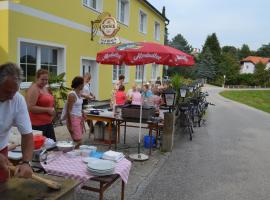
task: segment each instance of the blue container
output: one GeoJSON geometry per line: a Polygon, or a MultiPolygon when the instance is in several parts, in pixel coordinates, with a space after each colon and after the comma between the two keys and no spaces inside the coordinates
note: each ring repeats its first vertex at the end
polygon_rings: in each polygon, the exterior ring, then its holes
{"type": "MultiPolygon", "coordinates": [[[[150,148],[150,136],[146,135],[148,136],[144,136],[144,148],[150,148]]],[[[152,148],[155,147],[156,141],[155,137],[153,135],[152,137],[152,142],[151,146],[152,148]]]]}

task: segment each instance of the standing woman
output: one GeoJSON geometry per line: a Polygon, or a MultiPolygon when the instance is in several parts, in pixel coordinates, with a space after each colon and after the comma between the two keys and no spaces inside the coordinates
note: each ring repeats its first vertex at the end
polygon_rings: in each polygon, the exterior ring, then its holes
{"type": "Polygon", "coordinates": [[[77,76],[72,80],[72,85],[70,86],[74,89],[68,94],[67,109],[67,127],[70,133],[73,140],[73,141],[77,143],[76,146],[80,145],[81,143],[83,133],[84,123],[84,118],[82,110],[82,106],[83,100],[81,96],[81,92],[84,86],[84,81],[83,77],[77,76]]]}
{"type": "MultiPolygon", "coordinates": [[[[91,79],[91,74],[89,73],[87,73],[83,76],[84,80],[84,85],[81,96],[84,97],[83,101],[83,105],[89,105],[87,104],[91,102],[91,100],[95,100],[95,97],[93,93],[92,95],[90,83],[91,79]]],[[[89,127],[90,131],[89,137],[90,139],[90,134],[94,132],[94,128],[93,121],[91,120],[87,120],[87,123],[89,127]]]]}
{"type": "Polygon", "coordinates": [[[39,69],[36,73],[36,81],[32,83],[26,94],[26,99],[28,107],[30,117],[33,129],[42,131],[44,136],[53,140],[56,141],[56,139],[52,121],[55,115],[54,102],[54,98],[47,86],[48,84],[48,71],[44,69],[39,69]]]}
{"type": "Polygon", "coordinates": [[[117,80],[113,88],[112,93],[111,99],[110,102],[110,106],[112,109],[115,104],[115,95],[118,90],[120,85],[124,85],[125,76],[121,74],[120,76],[119,74],[118,82],[117,80]]]}

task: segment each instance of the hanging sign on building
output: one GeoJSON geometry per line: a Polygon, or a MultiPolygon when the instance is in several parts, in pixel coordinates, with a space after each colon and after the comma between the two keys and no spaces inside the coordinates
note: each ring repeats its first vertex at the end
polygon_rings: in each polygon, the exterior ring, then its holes
{"type": "Polygon", "coordinates": [[[92,26],[91,39],[92,41],[94,37],[100,30],[101,36],[98,43],[103,44],[107,44],[111,45],[112,44],[116,44],[120,43],[120,41],[118,37],[116,37],[116,35],[120,28],[115,18],[110,15],[109,13],[105,12],[98,16],[98,19],[94,21],[91,21],[92,26]]]}

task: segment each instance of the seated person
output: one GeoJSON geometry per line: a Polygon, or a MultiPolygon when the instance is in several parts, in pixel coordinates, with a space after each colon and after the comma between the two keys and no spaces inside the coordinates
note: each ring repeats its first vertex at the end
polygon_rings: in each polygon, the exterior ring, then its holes
{"type": "Polygon", "coordinates": [[[133,91],[131,98],[132,102],[130,103],[133,105],[141,105],[142,101],[142,96],[140,92],[140,90],[137,86],[135,89],[135,91],[133,91]]]}
{"type": "Polygon", "coordinates": [[[143,96],[144,98],[148,98],[152,96],[153,94],[151,90],[149,89],[149,85],[147,84],[146,83],[143,87],[143,96]]]}
{"type": "Polygon", "coordinates": [[[133,91],[134,92],[135,92],[137,87],[136,83],[133,83],[131,89],[128,90],[127,95],[128,100],[131,100],[132,98],[133,91]]]}
{"type": "Polygon", "coordinates": [[[154,108],[155,106],[156,111],[159,111],[160,106],[162,103],[162,98],[160,97],[158,87],[156,87],[156,86],[152,88],[153,96],[151,97],[153,102],[154,108]]]}
{"type": "Polygon", "coordinates": [[[124,105],[126,103],[127,99],[127,97],[125,93],[125,87],[124,85],[120,85],[118,90],[115,95],[115,101],[116,105],[124,105]]]}

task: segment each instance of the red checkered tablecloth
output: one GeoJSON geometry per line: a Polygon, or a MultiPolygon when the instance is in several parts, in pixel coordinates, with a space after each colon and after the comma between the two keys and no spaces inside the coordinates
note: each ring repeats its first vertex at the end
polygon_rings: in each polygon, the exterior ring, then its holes
{"type": "MultiPolygon", "coordinates": [[[[82,161],[83,157],[79,156],[77,156],[73,158],[68,157],[67,155],[61,152],[56,152],[58,153],[53,153],[49,155],[48,161],[47,164],[43,163],[42,162],[42,166],[45,170],[48,173],[59,176],[63,176],[69,178],[75,179],[83,182],[88,180],[93,177],[94,177],[87,169],[87,165],[82,161]]],[[[131,170],[131,162],[125,158],[120,161],[120,162],[116,163],[115,171],[114,172],[115,174],[119,174],[122,179],[127,184],[130,168],[131,170]]]]}

